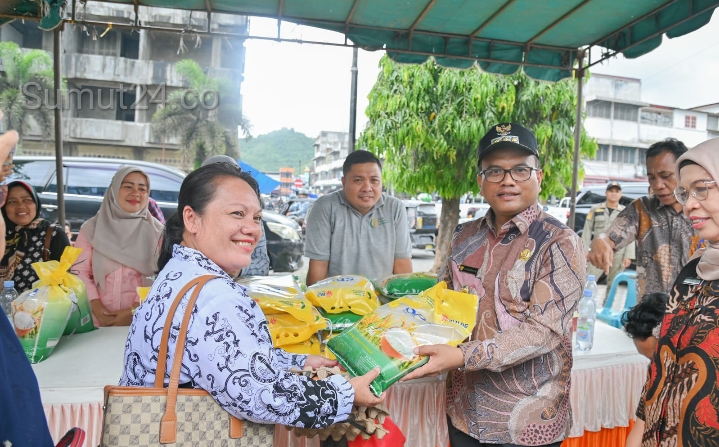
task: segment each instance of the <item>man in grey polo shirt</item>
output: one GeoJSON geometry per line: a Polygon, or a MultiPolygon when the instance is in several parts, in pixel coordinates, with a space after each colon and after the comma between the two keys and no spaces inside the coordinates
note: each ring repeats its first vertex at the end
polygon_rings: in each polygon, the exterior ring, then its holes
{"type": "Polygon", "coordinates": [[[376,279],[392,274],[412,272],[411,243],[405,207],[401,200],[382,194],[381,162],[369,151],[353,151],[346,159],[343,165],[342,190],[321,197],[313,205],[307,217],[305,254],[310,260],[306,282],[308,286],[328,277],[346,274],[357,274],[376,279]]]}

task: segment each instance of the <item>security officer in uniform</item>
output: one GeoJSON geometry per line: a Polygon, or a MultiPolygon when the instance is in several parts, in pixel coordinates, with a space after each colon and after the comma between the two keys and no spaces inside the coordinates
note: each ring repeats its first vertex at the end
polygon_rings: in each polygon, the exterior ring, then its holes
{"type": "MultiPolygon", "coordinates": [[[[587,215],[583,231],[582,238],[587,252],[594,237],[606,232],[610,225],[624,207],[619,202],[622,196],[622,190],[620,184],[616,181],[608,183],[606,191],[606,201],[593,206],[587,215]]],[[[633,243],[627,247],[615,253],[612,265],[609,274],[606,278],[607,285],[611,286],[617,274],[630,265],[635,256],[635,244],[633,243]]],[[[605,274],[603,271],[588,263],[587,266],[587,271],[589,275],[595,275],[598,283],[605,274]]]]}

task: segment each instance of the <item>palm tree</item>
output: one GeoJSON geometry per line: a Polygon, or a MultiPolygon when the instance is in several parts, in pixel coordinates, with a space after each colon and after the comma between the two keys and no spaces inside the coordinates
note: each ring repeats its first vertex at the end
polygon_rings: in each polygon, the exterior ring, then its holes
{"type": "Polygon", "coordinates": [[[0,72],[0,107],[5,113],[3,121],[6,129],[14,129],[19,133],[20,139],[19,149],[24,137],[30,132],[34,122],[42,133],[43,139],[50,139],[53,134],[54,112],[47,102],[54,100],[57,107],[57,101],[52,94],[48,95],[54,88],[52,60],[47,52],[40,50],[22,51],[15,42],[0,42],[0,60],[4,66],[4,72],[0,72]]]}
{"type": "Polygon", "coordinates": [[[251,130],[250,123],[241,115],[236,94],[226,79],[218,79],[207,75],[196,61],[185,59],[177,63],[175,67],[177,71],[188,83],[188,88],[175,91],[168,95],[165,107],[159,109],[152,117],[153,130],[162,138],[179,135],[185,164],[192,162],[196,169],[207,156],[224,154],[237,158],[238,154],[237,133],[234,129],[240,128],[245,137],[249,137],[251,130]]]}

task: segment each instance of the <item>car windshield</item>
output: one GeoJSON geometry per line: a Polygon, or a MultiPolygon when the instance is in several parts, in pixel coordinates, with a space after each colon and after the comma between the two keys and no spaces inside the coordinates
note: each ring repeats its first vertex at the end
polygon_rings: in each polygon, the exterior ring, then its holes
{"type": "Polygon", "coordinates": [[[418,211],[420,214],[427,215],[436,215],[436,208],[434,204],[427,204],[425,205],[419,205],[418,207],[418,211]]]}

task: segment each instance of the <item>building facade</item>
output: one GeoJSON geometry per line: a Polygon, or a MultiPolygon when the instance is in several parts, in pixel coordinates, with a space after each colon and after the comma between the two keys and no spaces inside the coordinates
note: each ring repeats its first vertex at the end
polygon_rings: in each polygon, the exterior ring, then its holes
{"type": "Polygon", "coordinates": [[[719,136],[719,104],[708,105],[686,110],[668,106],[649,104],[641,100],[641,83],[639,79],[593,74],[586,85],[586,115],[584,125],[589,135],[597,140],[599,147],[595,157],[583,161],[585,172],[585,184],[604,183],[610,180],[621,180],[626,181],[646,179],[646,150],[652,143],[671,137],[683,141],[688,147],[692,147],[705,140],[719,136]]]}
{"type": "MultiPolygon", "coordinates": [[[[180,90],[189,84],[175,71],[175,63],[184,59],[194,59],[209,76],[227,79],[232,85],[233,94],[229,100],[237,102],[237,116],[222,116],[222,123],[235,133],[241,112],[240,86],[243,78],[245,51],[242,40],[234,37],[199,37],[190,31],[183,33],[78,26],[66,23],[62,38],[63,57],[61,71],[67,82],[67,100],[63,106],[63,142],[65,155],[145,160],[187,168],[183,163],[178,137],[164,139],[153,133],[151,126],[152,116],[172,92],[180,90]]],[[[17,20],[0,28],[0,41],[14,41],[24,50],[39,49],[52,53],[53,33],[39,30],[34,22],[17,20]]],[[[150,26],[156,24],[184,29],[206,29],[207,17],[185,11],[142,7],[139,13],[140,24],[150,26]]],[[[87,20],[131,24],[135,16],[132,6],[89,2],[77,12],[87,20]]],[[[218,14],[212,14],[212,30],[244,35],[248,33],[247,17],[218,14]]],[[[39,130],[26,135],[22,152],[27,155],[54,155],[53,145],[41,141],[39,130]]]]}
{"type": "Polygon", "coordinates": [[[322,131],[314,143],[314,151],[313,163],[310,175],[310,187],[314,192],[321,193],[326,193],[341,188],[342,168],[344,161],[348,154],[349,148],[349,132],[322,131]]]}

